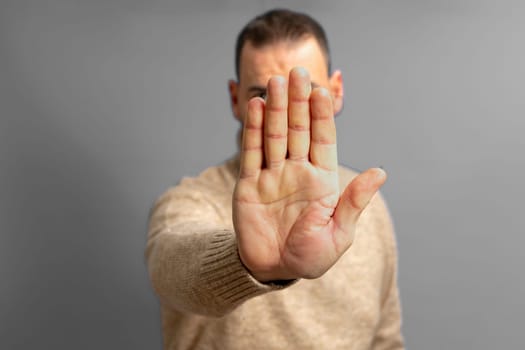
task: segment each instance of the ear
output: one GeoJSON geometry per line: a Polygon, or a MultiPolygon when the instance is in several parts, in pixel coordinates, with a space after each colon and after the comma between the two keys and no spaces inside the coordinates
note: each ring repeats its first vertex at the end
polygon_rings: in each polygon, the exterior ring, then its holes
{"type": "Polygon", "coordinates": [[[229,94],[230,96],[230,101],[233,114],[236,119],[242,122],[242,118],[240,118],[239,102],[238,95],[238,84],[237,82],[233,80],[229,80],[228,83],[229,94]]]}
{"type": "Polygon", "coordinates": [[[334,105],[334,114],[337,115],[341,112],[343,108],[344,90],[344,86],[343,81],[342,74],[340,70],[336,70],[329,79],[329,82],[334,105]]]}

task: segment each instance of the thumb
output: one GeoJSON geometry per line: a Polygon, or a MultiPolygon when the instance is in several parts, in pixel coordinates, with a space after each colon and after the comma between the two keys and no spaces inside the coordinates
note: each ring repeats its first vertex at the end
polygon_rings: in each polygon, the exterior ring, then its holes
{"type": "Polygon", "coordinates": [[[386,173],[381,168],[371,168],[355,177],[345,189],[340,198],[333,217],[336,226],[346,234],[352,233],[357,220],[362,212],[375,194],[386,181],[386,173]]]}

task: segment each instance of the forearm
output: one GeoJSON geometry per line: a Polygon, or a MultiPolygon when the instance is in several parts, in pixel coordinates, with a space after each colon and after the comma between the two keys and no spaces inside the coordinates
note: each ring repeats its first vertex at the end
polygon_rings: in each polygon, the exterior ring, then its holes
{"type": "Polygon", "coordinates": [[[214,228],[195,222],[188,222],[172,226],[159,233],[148,244],[146,255],[150,277],[154,288],[162,302],[181,311],[213,316],[221,316],[233,309],[247,299],[274,290],[276,286],[262,284],[256,281],[243,266],[238,255],[234,231],[214,228]]]}

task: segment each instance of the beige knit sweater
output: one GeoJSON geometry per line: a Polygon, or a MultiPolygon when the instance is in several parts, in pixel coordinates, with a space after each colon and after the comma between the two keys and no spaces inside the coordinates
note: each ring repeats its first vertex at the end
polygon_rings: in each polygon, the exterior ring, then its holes
{"type": "MultiPolygon", "coordinates": [[[[381,196],[376,195],[359,219],[356,238],[352,246],[326,274],[315,280],[301,280],[285,283],[263,284],[254,279],[244,267],[238,256],[232,220],[232,195],[238,171],[238,157],[220,166],[210,168],[195,178],[186,178],[159,198],[151,213],[146,256],[152,284],[160,299],[165,349],[249,349],[403,349],[397,279],[396,245],[389,215],[381,196]]],[[[342,190],[356,173],[340,167],[340,181],[342,190]]]]}

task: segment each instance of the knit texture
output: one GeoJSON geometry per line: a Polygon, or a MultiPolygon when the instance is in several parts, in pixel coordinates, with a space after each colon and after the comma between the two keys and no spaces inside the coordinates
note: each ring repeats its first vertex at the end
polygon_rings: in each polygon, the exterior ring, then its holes
{"type": "MultiPolygon", "coordinates": [[[[208,169],[195,178],[184,178],[178,186],[170,189],[160,197],[151,211],[146,256],[151,282],[160,300],[165,349],[403,349],[400,309],[397,281],[397,253],[393,229],[388,211],[380,194],[374,197],[359,219],[354,243],[335,265],[320,278],[312,280],[285,281],[277,283],[260,283],[247,271],[239,258],[232,221],[232,196],[238,172],[238,158],[234,158],[222,165],[208,169]]],[[[356,174],[340,166],[340,187],[342,191],[356,174]]]]}

